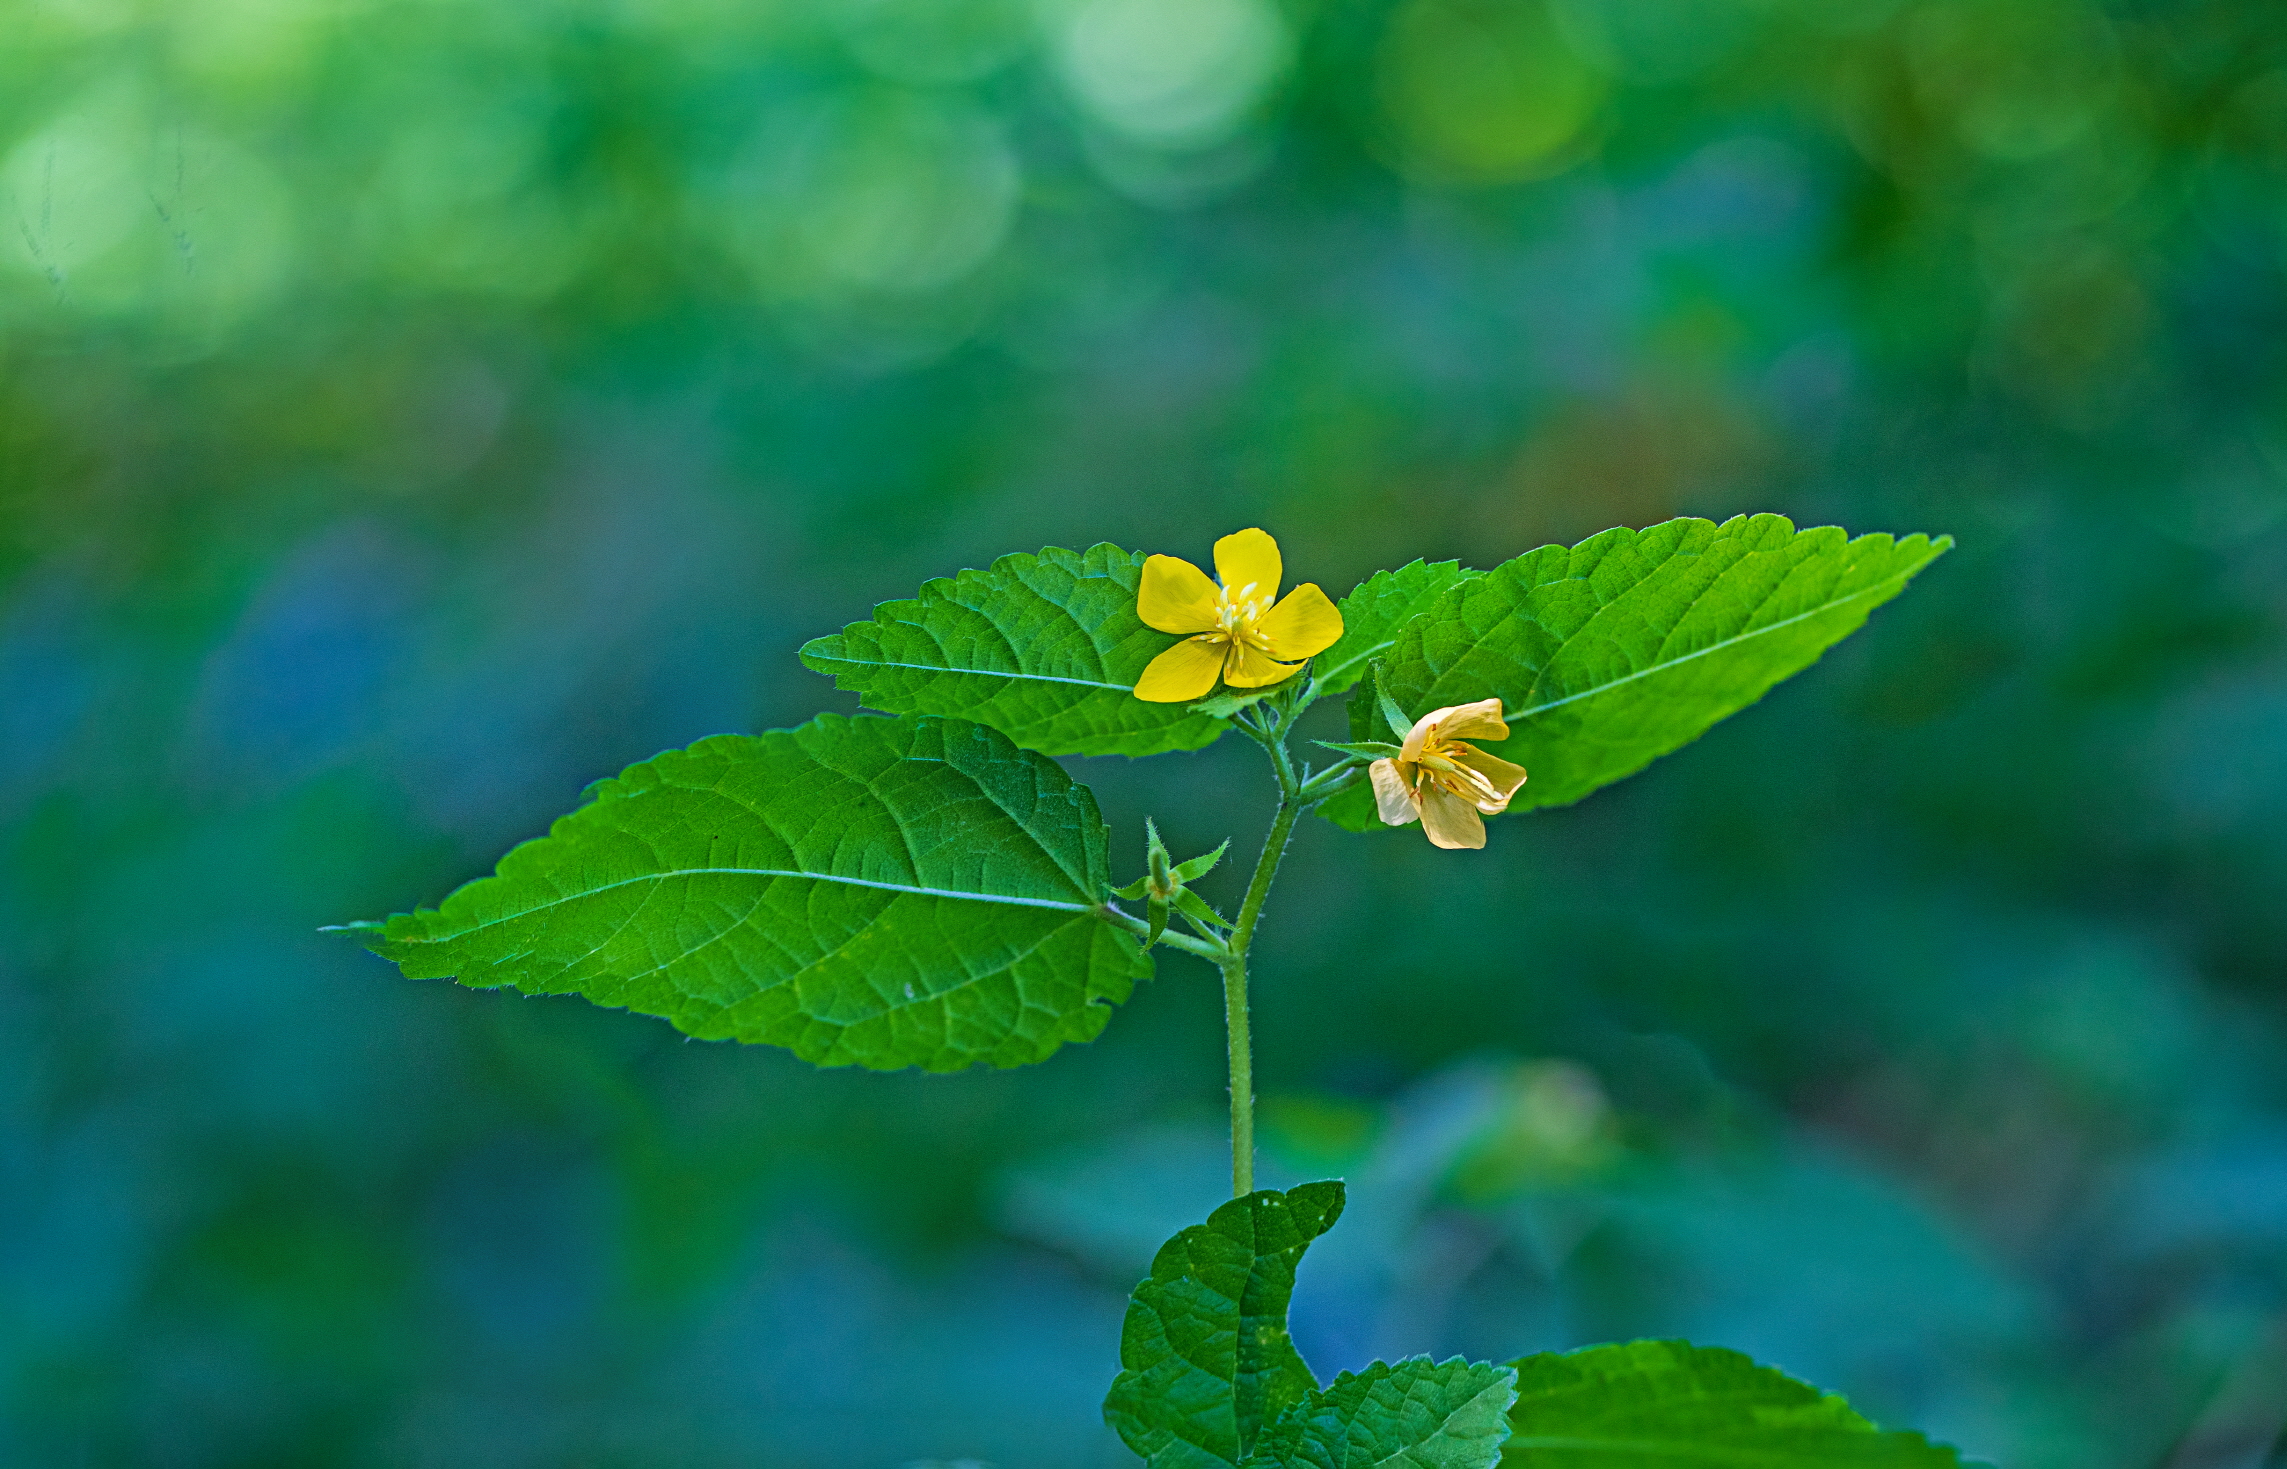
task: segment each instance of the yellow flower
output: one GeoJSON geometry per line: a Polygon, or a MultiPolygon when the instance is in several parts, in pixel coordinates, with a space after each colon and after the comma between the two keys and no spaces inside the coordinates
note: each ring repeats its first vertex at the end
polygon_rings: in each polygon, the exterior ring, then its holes
{"type": "Polygon", "coordinates": [[[1213,551],[1220,587],[1189,562],[1165,555],[1151,555],[1143,567],[1137,607],[1139,617],[1155,630],[1188,635],[1153,660],[1134,689],[1136,698],[1154,702],[1188,702],[1206,696],[1219,680],[1237,688],[1266,687],[1294,675],[1306,660],[1334,644],[1344,631],[1340,613],[1315,584],[1301,584],[1282,600],[1276,600],[1283,569],[1276,541],[1261,529],[1246,529],[1218,540],[1213,551]]]}
{"type": "Polygon", "coordinates": [[[1504,812],[1514,791],[1528,778],[1524,768],[1487,754],[1463,740],[1504,741],[1510,736],[1498,697],[1472,703],[1433,710],[1414,724],[1396,757],[1374,760],[1369,771],[1381,821],[1397,827],[1420,819],[1432,844],[1445,849],[1477,849],[1486,845],[1481,815],[1504,812]]]}

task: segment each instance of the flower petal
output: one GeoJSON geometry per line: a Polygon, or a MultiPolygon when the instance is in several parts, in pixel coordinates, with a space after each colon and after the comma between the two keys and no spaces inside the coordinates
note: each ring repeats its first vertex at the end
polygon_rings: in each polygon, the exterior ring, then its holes
{"type": "Polygon", "coordinates": [[[1256,688],[1277,684],[1299,672],[1303,664],[1277,662],[1252,645],[1235,642],[1223,673],[1224,681],[1235,688],[1256,688]]]}
{"type": "Polygon", "coordinates": [[[1422,819],[1425,832],[1433,845],[1445,849],[1482,849],[1485,844],[1485,830],[1479,812],[1467,801],[1425,781],[1420,790],[1422,819]]]}
{"type": "Polygon", "coordinates": [[[1189,702],[1206,696],[1215,686],[1224,662],[1227,644],[1219,639],[1210,641],[1194,637],[1179,642],[1152,660],[1133,691],[1137,699],[1166,703],[1189,702]]]}
{"type": "Polygon", "coordinates": [[[1479,773],[1487,779],[1499,796],[1498,804],[1477,803],[1479,808],[1487,814],[1497,814],[1504,810],[1514,793],[1528,778],[1524,768],[1489,754],[1472,745],[1462,744],[1451,747],[1446,754],[1457,763],[1479,773]]]}
{"type": "Polygon", "coordinates": [[[1162,632],[1192,634],[1214,630],[1218,625],[1218,596],[1215,586],[1200,569],[1178,558],[1156,554],[1147,558],[1142,571],[1136,613],[1148,625],[1162,632]]]}
{"type": "Polygon", "coordinates": [[[1343,621],[1338,610],[1317,585],[1306,583],[1298,586],[1255,625],[1270,642],[1272,654],[1282,659],[1307,659],[1332,646],[1343,635],[1343,621]]]}
{"type": "Polygon", "coordinates": [[[1402,826],[1420,819],[1420,813],[1393,760],[1385,758],[1373,761],[1368,769],[1380,819],[1387,825],[1402,826]]]}
{"type": "Polygon", "coordinates": [[[1280,553],[1274,539],[1260,528],[1250,528],[1219,539],[1213,548],[1217,574],[1225,592],[1236,598],[1251,584],[1253,590],[1244,592],[1246,596],[1267,606],[1276,598],[1283,571],[1280,553]]]}
{"type": "Polygon", "coordinates": [[[1505,741],[1509,736],[1509,730],[1502,717],[1502,701],[1495,697],[1441,711],[1447,716],[1441,723],[1439,732],[1445,739],[1460,740],[1505,741]]]}

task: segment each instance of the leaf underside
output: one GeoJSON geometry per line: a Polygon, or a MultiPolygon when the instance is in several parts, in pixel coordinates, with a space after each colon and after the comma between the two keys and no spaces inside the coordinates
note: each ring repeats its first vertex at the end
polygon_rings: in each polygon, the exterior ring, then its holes
{"type": "Polygon", "coordinates": [[[1152,962],[1095,912],[1107,897],[1106,831],[1091,793],[1046,757],[1018,749],[999,732],[957,719],[823,717],[791,730],[714,737],[641,763],[590,789],[591,800],[440,904],[365,928],[367,944],[415,978],[457,978],[464,985],[583,995],[595,1003],[662,1017],[693,1036],[783,1046],[816,1065],[954,1070],[978,1063],[1004,1067],[1040,1061],[1064,1044],[1092,1039],[1152,962]]]}
{"type": "Polygon", "coordinates": [[[915,599],[881,604],[871,618],[807,643],[799,652],[803,663],[882,712],[953,716],[992,726],[1025,748],[1053,755],[1145,755],[1205,747],[1228,726],[1223,720],[1182,706],[1135,699],[1133,687],[1153,658],[1180,639],[1145,626],[1135,612],[1143,555],[1101,543],[1082,554],[1057,548],[1000,557],[990,568],[926,582],[915,599]]]}
{"type": "Polygon", "coordinates": [[[1104,1403],[1105,1418],[1131,1449],[1157,1469],[1230,1469],[1242,1463],[1264,1426],[1317,1390],[1316,1381],[1292,1344],[1286,1321],[1296,1265],[1311,1242],[1333,1225],[1344,1205],[1342,1184],[1308,1183],[1285,1193],[1261,1190],[1219,1206],[1205,1223],[1185,1228],[1161,1247],[1148,1278],[1135,1289],[1123,1326],[1120,1373],[1104,1403]]]}
{"type": "Polygon", "coordinates": [[[1955,1449],[1931,1443],[1919,1433],[1882,1431],[1844,1402],[1734,1351],[1673,1341],[1640,1341],[1518,1359],[1515,1403],[1509,1412],[1511,1435],[1500,1458],[1506,1469],[1956,1469],[1963,1463],[1955,1449]]]}
{"type": "Polygon", "coordinates": [[[1687,517],[1639,530],[1611,529],[1572,547],[1546,546],[1448,588],[1430,610],[1403,629],[1384,659],[1385,689],[1410,716],[1491,697],[1501,698],[1512,736],[1487,748],[1530,772],[1511,810],[1569,803],[1683,745],[1814,661],[1951,544],[1950,538],[1870,534],[1851,539],[1836,526],[1798,532],[1784,516],[1756,515],[1722,523],[1687,517]]]}
{"type": "Polygon", "coordinates": [[[1411,620],[1430,609],[1450,587],[1483,574],[1454,561],[1431,563],[1417,560],[1403,566],[1374,574],[1344,597],[1337,607],[1343,619],[1343,637],[1312,661],[1312,676],[1319,696],[1339,694],[1356,684],[1374,658],[1385,654],[1411,620]]]}
{"type": "Polygon", "coordinates": [[[1261,1435],[1247,1469],[1370,1469],[1374,1466],[1400,1466],[1404,1469],[1491,1469],[1510,1431],[1508,1411],[1515,1396],[1515,1369],[1490,1363],[1471,1364],[1458,1357],[1440,1364],[1423,1355],[1393,1364],[1375,1363],[1358,1374],[1342,1373],[1327,1388],[1311,1392],[1261,1435]]]}

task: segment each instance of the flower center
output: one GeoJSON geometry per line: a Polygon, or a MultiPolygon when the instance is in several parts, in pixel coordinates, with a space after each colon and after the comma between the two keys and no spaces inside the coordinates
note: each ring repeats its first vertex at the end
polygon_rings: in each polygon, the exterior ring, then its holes
{"type": "Polygon", "coordinates": [[[1500,794],[1489,778],[1480,771],[1457,762],[1449,752],[1469,748],[1458,741],[1443,740],[1433,735],[1426,741],[1417,762],[1427,779],[1454,795],[1476,802],[1482,800],[1501,800],[1500,794]]]}
{"type": "Polygon", "coordinates": [[[1202,640],[1214,640],[1248,645],[1268,652],[1270,640],[1254,626],[1270,608],[1270,598],[1256,595],[1259,584],[1250,582],[1235,588],[1226,587],[1219,590],[1216,631],[1202,636],[1202,640]]]}

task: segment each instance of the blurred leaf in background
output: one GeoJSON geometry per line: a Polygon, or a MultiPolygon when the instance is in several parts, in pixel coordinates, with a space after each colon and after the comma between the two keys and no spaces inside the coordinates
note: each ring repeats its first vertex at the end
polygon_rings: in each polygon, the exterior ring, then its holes
{"type": "MultiPolygon", "coordinates": [[[[665,748],[852,707],[793,652],[936,577],[1054,544],[1205,555],[1204,526],[1265,525],[1332,595],[1413,557],[1475,565],[1682,513],[1955,533],[1959,548],[1805,679],[1590,803],[1514,819],[1472,860],[1308,827],[1264,936],[1256,1014],[1271,1182],[1347,1174],[1352,1213],[1301,1273],[1295,1334],[1321,1379],[1396,1351],[1495,1358],[1636,1334],[1720,1340],[2013,1469],[2260,1463],[2287,1403],[2287,576],[2287,33],[2259,0],[1702,0],[939,0],[557,0],[527,4],[0,0],[0,1460],[23,1465],[1128,1463],[1096,1413],[1147,1247],[1214,1201],[1222,1040],[1207,971],[1173,954],[1105,1038],[1020,1074],[830,1074],[579,1004],[408,983],[317,926],[439,899],[611,772],[665,748]]],[[[1082,765],[1126,854],[1148,810],[1180,852],[1251,834],[1270,804],[1244,749],[1082,765]]]]}

